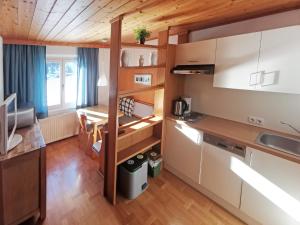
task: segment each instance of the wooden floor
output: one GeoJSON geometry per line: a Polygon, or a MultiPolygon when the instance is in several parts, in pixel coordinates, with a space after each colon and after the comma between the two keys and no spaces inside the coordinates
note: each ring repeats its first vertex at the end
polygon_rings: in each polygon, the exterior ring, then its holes
{"type": "Polygon", "coordinates": [[[76,225],[80,224],[85,225],[117,225],[121,224],[140,225],[187,225],[191,224],[204,225],[237,225],[244,224],[207,198],[196,191],[167,171],[163,171],[159,178],[149,179],[150,185],[146,192],[133,201],[126,200],[119,196],[117,205],[114,207],[107,202],[102,195],[102,190],[103,180],[96,171],[97,167],[97,163],[85,155],[78,147],[78,143],[77,138],[72,138],[49,145],[47,149],[47,217],[43,224],[46,225],[76,225]]]}

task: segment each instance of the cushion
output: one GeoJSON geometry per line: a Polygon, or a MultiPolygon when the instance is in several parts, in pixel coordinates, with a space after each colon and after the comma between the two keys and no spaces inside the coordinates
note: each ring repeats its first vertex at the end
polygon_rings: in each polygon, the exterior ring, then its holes
{"type": "Polygon", "coordinates": [[[134,109],[134,99],[130,98],[129,98],[123,97],[125,98],[121,98],[119,103],[119,107],[120,111],[122,111],[126,116],[131,117],[132,117],[132,116],[134,109]]]}

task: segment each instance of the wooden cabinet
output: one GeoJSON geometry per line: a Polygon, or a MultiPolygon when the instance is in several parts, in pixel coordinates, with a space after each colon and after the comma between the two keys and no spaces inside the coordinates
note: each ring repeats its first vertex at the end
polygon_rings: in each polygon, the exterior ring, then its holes
{"type": "Polygon", "coordinates": [[[214,64],[215,62],[216,38],[211,40],[208,40],[196,42],[188,43],[177,45],[176,50],[176,56],[175,63],[176,65],[203,64],[214,64]]]}
{"type": "Polygon", "coordinates": [[[258,71],[263,71],[260,81],[259,85],[257,85],[257,90],[264,91],[276,92],[285,93],[291,93],[300,94],[300,65],[299,61],[300,57],[300,25],[271,30],[265,31],[262,32],[261,46],[260,53],[260,57],[258,67],[258,71]]]}
{"type": "Polygon", "coordinates": [[[241,166],[238,171],[245,181],[243,184],[241,202],[241,210],[264,225],[281,225],[285,224],[292,225],[300,225],[300,193],[299,189],[300,185],[300,181],[299,177],[300,171],[300,165],[295,163],[257,150],[250,148],[246,149],[251,152],[251,156],[250,167],[241,166]]]}
{"type": "Polygon", "coordinates": [[[203,140],[203,133],[200,131],[183,124],[182,125],[170,120],[166,120],[166,135],[165,140],[164,159],[166,164],[192,180],[197,183],[199,183],[200,174],[201,154],[201,147],[203,140]]]}
{"type": "Polygon", "coordinates": [[[237,208],[239,208],[242,183],[242,179],[231,170],[231,163],[233,158],[243,161],[245,160],[238,155],[234,154],[212,145],[205,142],[203,143],[202,154],[201,179],[201,185],[211,192],[215,194],[219,197],[223,199],[237,208]]]}
{"type": "Polygon", "coordinates": [[[218,87],[227,88],[237,89],[254,90],[256,86],[258,75],[257,71],[257,67],[259,56],[260,41],[261,37],[261,33],[257,32],[258,33],[252,33],[220,38],[217,39],[216,61],[215,66],[214,83],[214,87],[218,87]]]}
{"type": "Polygon", "coordinates": [[[16,225],[21,223],[28,219],[33,217],[42,221],[46,216],[46,161],[45,144],[38,125],[37,124],[30,127],[17,130],[17,133],[21,134],[23,138],[22,142],[7,154],[0,156],[0,225],[16,225]]]}

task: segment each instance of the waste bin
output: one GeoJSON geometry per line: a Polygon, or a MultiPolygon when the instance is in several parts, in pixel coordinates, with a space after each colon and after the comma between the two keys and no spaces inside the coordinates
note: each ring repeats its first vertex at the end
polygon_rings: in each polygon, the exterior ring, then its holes
{"type": "Polygon", "coordinates": [[[152,150],[148,152],[148,159],[149,157],[148,164],[148,172],[149,176],[154,177],[158,176],[160,174],[162,158],[161,157],[157,150],[152,150]]]}
{"type": "Polygon", "coordinates": [[[137,197],[142,193],[145,191],[148,186],[147,177],[148,163],[148,159],[146,154],[140,154],[122,163],[119,167],[118,184],[118,188],[121,194],[125,197],[129,199],[133,199],[137,197]]]}

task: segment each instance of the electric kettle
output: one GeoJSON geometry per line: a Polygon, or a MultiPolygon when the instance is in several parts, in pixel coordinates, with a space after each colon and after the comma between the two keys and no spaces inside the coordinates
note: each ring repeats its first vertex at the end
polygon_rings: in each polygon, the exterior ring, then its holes
{"type": "Polygon", "coordinates": [[[181,98],[179,98],[175,100],[173,100],[173,115],[177,116],[181,116],[180,117],[184,115],[184,112],[188,109],[188,105],[186,101],[180,97],[181,98]]]}

